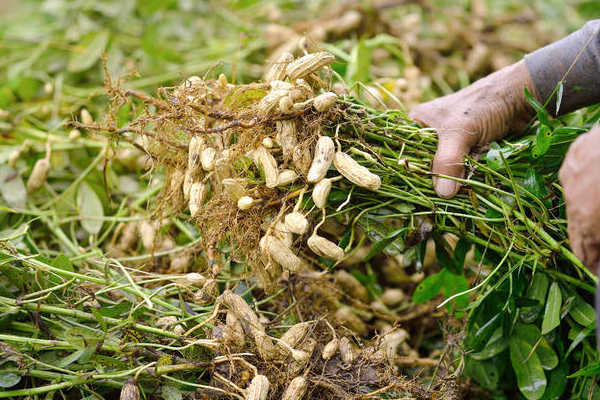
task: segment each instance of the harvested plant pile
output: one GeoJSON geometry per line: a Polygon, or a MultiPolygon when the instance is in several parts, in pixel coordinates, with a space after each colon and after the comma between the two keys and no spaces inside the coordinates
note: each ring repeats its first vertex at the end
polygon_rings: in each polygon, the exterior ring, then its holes
{"type": "MultiPolygon", "coordinates": [[[[407,106],[452,91],[571,31],[598,14],[596,2],[496,1],[451,2],[447,0],[331,2],[311,1],[101,1],[11,0],[0,2],[0,240],[0,397],[89,399],[144,398],[241,397],[260,394],[268,378],[270,399],[306,388],[305,398],[395,397],[458,398],[455,376],[462,372],[464,398],[516,398],[518,387],[530,398],[598,398],[600,391],[593,379],[598,367],[593,336],[592,283],[565,248],[563,200],[554,172],[575,135],[599,120],[597,107],[553,121],[540,114],[530,136],[494,147],[478,162],[469,160],[471,174],[460,194],[451,201],[435,198],[427,171],[437,140],[428,130],[415,127],[401,111],[379,111],[382,102],[398,108],[396,97],[407,106]],[[112,92],[117,101],[105,126],[114,142],[90,129],[70,129],[66,123],[76,114],[87,127],[103,119],[101,52],[107,52],[107,68],[114,77],[138,68],[143,78],[127,82],[127,87],[154,92],[158,85],[172,85],[221,61],[213,70],[244,82],[258,80],[268,61],[295,48],[304,34],[310,51],[328,50],[337,57],[332,69],[350,84],[367,85],[376,95],[358,99],[342,95],[327,113],[318,113],[311,104],[281,120],[279,110],[256,120],[257,126],[229,130],[249,139],[234,158],[248,157],[233,172],[252,189],[252,206],[244,212],[223,195],[223,228],[239,225],[236,234],[215,230],[199,234],[195,227],[217,192],[207,178],[207,200],[192,219],[183,192],[164,189],[163,175],[187,168],[190,133],[183,129],[174,161],[166,158],[167,147],[149,135],[160,132],[153,120],[191,127],[189,122],[175,117],[183,110],[172,103],[174,87],[160,91],[156,99],[130,100],[126,90],[112,92]],[[307,182],[306,172],[286,186],[267,188],[251,153],[267,135],[274,141],[279,121],[292,120],[312,157],[319,136],[338,137],[342,150],[382,179],[378,192],[354,186],[331,167],[326,175],[332,185],[325,208],[326,221],[316,232],[344,250],[342,263],[315,255],[306,242],[324,215],[311,205],[313,192],[328,188],[309,183],[300,203],[299,194],[307,182]],[[282,221],[298,204],[310,226],[305,235],[292,234],[294,254],[301,260],[300,272],[256,278],[261,269],[260,239],[285,207],[282,221]],[[242,296],[261,324],[238,318],[226,290],[242,296]],[[476,289],[451,301],[455,307],[435,308],[445,298],[466,290],[468,284],[476,289]],[[267,362],[258,352],[271,342],[279,356],[267,362]],[[454,311],[456,319],[438,329],[445,311],[454,311]],[[288,348],[293,332],[304,332],[304,339],[288,348]],[[137,145],[157,157],[141,156],[137,145]],[[137,125],[127,123],[146,110],[137,125]],[[314,344],[308,363],[300,363],[314,344]]],[[[253,107],[272,87],[217,86],[211,79],[189,79],[184,88],[200,82],[197,92],[210,93],[210,101],[200,106],[248,121],[259,115],[253,107]],[[236,90],[249,92],[237,102],[218,102],[236,90]]],[[[279,173],[295,166],[276,143],[268,152],[276,159],[279,173]]],[[[235,120],[214,117],[192,128],[209,129],[235,120]]],[[[306,79],[314,95],[330,90],[327,70],[321,72],[326,90],[306,79]]],[[[199,111],[184,108],[185,115],[200,120],[199,111]]]]}
{"type": "MultiPolygon", "coordinates": [[[[345,93],[330,93],[332,75],[327,67],[335,60],[329,53],[314,53],[296,59],[286,54],[271,67],[266,84],[232,85],[223,79],[189,77],[179,87],[159,89],[156,97],[122,89],[119,81],[106,83],[113,101],[105,123],[95,123],[84,113],[76,128],[107,133],[113,142],[124,140],[144,150],[147,165],[164,169],[165,176],[153,222],[123,223],[107,251],[135,264],[127,269],[117,259],[85,257],[94,274],[79,274],[67,258],[27,257],[28,231],[14,231],[2,238],[2,268],[12,287],[1,292],[3,373],[14,381],[34,379],[34,388],[0,392],[6,398],[60,390],[100,391],[105,397],[122,388],[124,398],[163,396],[192,392],[190,397],[223,396],[252,399],[281,398],[363,398],[380,396],[428,398],[458,398],[457,375],[465,372],[491,391],[500,386],[498,369],[510,360],[517,386],[528,399],[541,399],[545,392],[595,393],[594,369],[584,369],[568,382],[566,376],[596,362],[593,308],[589,305],[594,280],[565,245],[566,235],[561,195],[554,172],[567,146],[582,129],[565,126],[565,121],[549,121],[541,110],[532,135],[470,158],[463,190],[452,201],[436,198],[428,171],[436,146],[435,134],[410,122],[402,111],[377,111],[345,93]],[[463,331],[447,331],[448,344],[432,374],[419,381],[401,378],[397,352],[407,333],[388,324],[380,337],[363,343],[358,337],[371,337],[370,319],[389,310],[359,307],[369,296],[353,276],[336,272],[336,279],[352,299],[339,293],[323,272],[335,269],[371,242],[363,260],[404,252],[404,258],[422,265],[430,236],[442,269],[426,278],[414,291],[413,303],[427,302],[442,289],[449,310],[465,323],[463,331]],[[159,230],[168,231],[169,216],[182,214],[198,226],[200,237],[185,260],[173,257],[164,270],[188,274],[160,275],[144,270],[138,256],[121,257],[139,233],[145,248],[156,255],[159,271],[170,248],[159,242],[159,230]],[[130,123],[123,125],[119,112],[126,107],[144,110],[130,123]],[[203,257],[203,268],[189,272],[189,257],[203,257]],[[247,269],[246,280],[236,276],[234,269],[247,269]],[[471,248],[477,263],[464,263],[471,248]]],[[[46,177],[39,173],[30,185],[33,193],[42,186],[46,177]]]]}
{"type": "MultiPolygon", "coordinates": [[[[227,258],[242,262],[267,296],[275,294],[295,276],[333,269],[369,241],[373,244],[363,259],[368,260],[381,253],[395,254],[411,247],[405,256],[423,262],[428,237],[432,237],[441,271],[428,277],[417,288],[412,299],[417,303],[432,299],[443,286],[444,303],[458,318],[467,317],[463,345],[452,370],[459,374],[464,370],[490,390],[498,386],[498,360],[509,355],[520,391],[529,399],[540,399],[545,391],[567,386],[566,376],[597,360],[593,337],[594,315],[590,302],[594,279],[565,245],[566,235],[561,193],[555,177],[560,157],[581,128],[570,128],[560,121],[550,121],[537,104],[539,122],[531,129],[533,134],[503,148],[496,144],[481,158],[484,152],[468,159],[468,177],[460,194],[451,201],[435,197],[428,168],[436,148],[435,134],[410,122],[402,111],[375,111],[346,94],[330,92],[334,57],[325,51],[298,57],[285,53],[270,68],[265,83],[231,86],[222,75],[215,80],[192,77],[177,87],[159,90],[157,98],[110,88],[117,105],[129,94],[153,105],[127,128],[78,124],[79,128],[142,133],[142,145],[155,165],[164,165],[167,178],[160,196],[162,205],[157,211],[157,219],[187,210],[200,231],[207,278],[193,298],[198,305],[212,304],[218,299],[228,306],[214,282],[227,258]],[[478,265],[465,269],[465,255],[473,248],[478,265]]],[[[246,323],[263,362],[277,357],[276,345],[262,327],[246,323]]],[[[336,303],[326,306],[341,324],[363,334],[361,320],[336,303]]],[[[573,391],[591,390],[590,372],[582,371],[569,384],[573,391]]],[[[292,359],[308,358],[314,347],[294,353],[290,345],[292,359]]]]}

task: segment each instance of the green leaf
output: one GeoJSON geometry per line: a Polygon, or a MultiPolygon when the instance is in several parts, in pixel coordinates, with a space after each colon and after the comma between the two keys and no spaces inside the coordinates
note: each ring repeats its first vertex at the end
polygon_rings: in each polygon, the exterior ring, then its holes
{"type": "Polygon", "coordinates": [[[400,213],[409,213],[415,210],[415,206],[413,204],[409,203],[401,203],[399,204],[394,204],[394,208],[400,213]]]}
{"type": "Polygon", "coordinates": [[[514,297],[514,303],[517,308],[526,307],[531,307],[539,305],[541,303],[537,300],[532,299],[525,297],[514,297]]]}
{"type": "Polygon", "coordinates": [[[542,336],[540,329],[535,324],[517,324],[515,327],[515,334],[524,340],[533,347],[535,346],[535,350],[540,360],[543,369],[548,370],[552,370],[557,366],[559,361],[556,353],[550,346],[546,338],[542,336]]]}
{"type": "MultiPolygon", "coordinates": [[[[162,62],[169,61],[176,63],[181,63],[181,53],[175,51],[173,46],[170,45],[169,38],[165,38],[165,34],[169,29],[168,22],[163,23],[161,24],[158,20],[147,26],[141,39],[140,44],[145,53],[150,57],[162,62]]],[[[171,38],[171,40],[176,40],[175,38],[171,38]]]]}
{"type": "MultiPolygon", "coordinates": [[[[502,149],[498,143],[492,142],[490,145],[490,149],[487,153],[485,158],[488,166],[494,170],[498,170],[502,167],[503,163],[502,156],[502,149]]],[[[503,154],[505,159],[507,154],[503,154]]]]}
{"type": "Polygon", "coordinates": [[[549,207],[551,206],[551,202],[546,199],[549,195],[548,189],[545,184],[544,178],[533,168],[529,168],[526,173],[525,179],[523,183],[524,187],[537,198],[543,201],[546,206],[549,207]]]}
{"type": "Polygon", "coordinates": [[[87,350],[81,349],[80,349],[61,359],[57,366],[61,368],[64,368],[68,366],[79,359],[84,353],[87,350]]]}
{"type": "Polygon", "coordinates": [[[117,317],[122,314],[127,313],[131,310],[132,306],[130,303],[122,302],[124,303],[119,303],[114,305],[104,306],[98,310],[101,315],[105,317],[113,318],[117,317]]]}
{"type": "Polygon", "coordinates": [[[108,329],[106,321],[104,317],[96,307],[90,307],[91,312],[94,316],[96,320],[105,333],[108,329]]]}
{"type": "Polygon", "coordinates": [[[583,18],[590,19],[595,19],[600,13],[600,3],[596,0],[585,0],[576,3],[577,11],[583,18]]]}
{"type": "Polygon", "coordinates": [[[119,360],[113,356],[114,357],[99,355],[101,354],[97,354],[93,356],[95,361],[100,363],[106,368],[123,369],[127,369],[127,367],[128,363],[124,361],[120,360],[119,360]]]}
{"type": "Polygon", "coordinates": [[[584,300],[580,297],[576,297],[573,306],[570,311],[569,314],[577,323],[586,327],[590,327],[596,324],[596,317],[594,308],[584,300]]]}
{"type": "Polygon", "coordinates": [[[572,341],[565,355],[565,358],[569,356],[569,355],[583,340],[589,336],[593,335],[593,328],[582,328],[577,325],[572,328],[572,331],[577,333],[573,338],[570,331],[569,333],[569,337],[572,341]]]}
{"type": "Polygon", "coordinates": [[[349,86],[357,82],[361,82],[366,83],[370,81],[371,51],[362,38],[352,49],[350,53],[350,58],[347,69],[346,80],[349,86]]]}
{"type": "Polygon", "coordinates": [[[346,249],[346,248],[350,243],[350,241],[353,236],[353,228],[351,228],[344,234],[340,240],[339,244],[338,244],[342,249],[346,249]]]}
{"type": "Polygon", "coordinates": [[[24,101],[28,101],[32,100],[35,95],[39,92],[43,85],[43,82],[36,78],[28,76],[20,76],[11,80],[10,86],[13,91],[20,99],[24,101]]]}
{"type": "Polygon", "coordinates": [[[367,290],[370,296],[374,298],[378,298],[382,296],[383,290],[380,285],[377,279],[377,275],[373,272],[370,266],[367,266],[367,270],[363,273],[357,270],[353,270],[352,273],[355,277],[367,290]]]}
{"type": "Polygon", "coordinates": [[[471,349],[475,352],[481,351],[492,336],[495,333],[501,322],[501,314],[496,314],[496,315],[479,328],[467,345],[471,349]]]}
{"type": "Polygon", "coordinates": [[[2,85],[2,87],[0,87],[0,108],[6,108],[10,106],[11,104],[15,102],[15,96],[11,90],[8,86],[9,85],[2,85]]]}
{"type": "Polygon", "coordinates": [[[548,380],[548,384],[544,395],[541,400],[555,400],[561,398],[561,397],[565,390],[567,385],[566,369],[564,364],[560,364],[560,365],[549,373],[548,380]]]}
{"type": "Polygon", "coordinates": [[[85,71],[94,65],[97,60],[99,59],[107,44],[109,39],[109,32],[105,30],[93,31],[85,35],[74,48],[74,49],[70,55],[67,65],[68,72],[76,72],[85,71]]]}
{"type": "Polygon", "coordinates": [[[71,272],[74,272],[74,268],[72,263],[69,258],[65,255],[63,254],[59,254],[52,262],[52,266],[59,269],[71,272]]]}
{"type": "Polygon", "coordinates": [[[594,364],[585,366],[575,373],[568,376],[567,377],[567,378],[588,377],[596,376],[600,375],[600,363],[596,363],[594,364]]]}
{"type": "Polygon", "coordinates": [[[163,354],[158,360],[156,365],[160,367],[162,366],[166,366],[174,364],[173,363],[173,356],[169,354],[163,354]]]}
{"type": "Polygon", "coordinates": [[[548,126],[544,125],[540,125],[537,130],[537,132],[534,146],[532,148],[532,157],[536,158],[540,157],[546,154],[552,142],[552,132],[548,126]]]}
{"type": "Polygon", "coordinates": [[[264,97],[268,93],[264,90],[260,89],[246,89],[244,90],[236,90],[229,94],[224,100],[225,104],[233,109],[238,109],[246,107],[258,101],[264,97]]]}
{"type": "Polygon", "coordinates": [[[0,387],[4,388],[8,388],[12,387],[16,385],[20,382],[21,378],[22,377],[13,373],[9,373],[3,372],[4,373],[0,373],[0,387]]]}
{"type": "Polygon", "coordinates": [[[494,332],[482,350],[476,353],[469,354],[474,360],[485,360],[493,357],[499,354],[505,350],[508,346],[508,339],[503,335],[503,331],[502,327],[498,327],[494,332]]]}
{"type": "Polygon", "coordinates": [[[486,362],[480,361],[473,359],[467,359],[466,371],[467,375],[475,379],[480,385],[489,390],[493,390],[496,389],[498,384],[500,375],[497,367],[494,362],[486,362]]]}
{"type": "Polygon", "coordinates": [[[563,300],[563,303],[561,307],[561,313],[560,317],[561,321],[566,315],[568,315],[573,307],[576,297],[577,296],[573,295],[569,296],[568,293],[563,292],[563,296],[564,295],[568,296],[567,298],[563,300]]]}
{"type": "Polygon", "coordinates": [[[413,261],[407,261],[412,257],[407,257],[407,254],[411,254],[414,260],[417,272],[422,271],[424,262],[427,252],[427,240],[423,240],[418,244],[409,249],[409,251],[405,251],[404,253],[407,264],[405,265],[409,265],[408,263],[413,261]]]}
{"type": "Polygon", "coordinates": [[[15,170],[7,164],[2,164],[0,167],[0,193],[8,206],[16,208],[25,208],[27,201],[27,190],[21,177],[16,170],[15,170]]]}
{"type": "Polygon", "coordinates": [[[16,320],[19,313],[19,309],[16,307],[12,308],[10,308],[1,313],[0,314],[0,331],[6,331],[11,323],[15,320],[16,320]]]}
{"type": "Polygon", "coordinates": [[[547,385],[547,381],[538,356],[533,350],[531,345],[516,335],[512,335],[509,340],[509,348],[511,364],[516,375],[519,389],[524,396],[529,400],[539,400],[543,395],[547,385]]]}
{"type": "Polygon", "coordinates": [[[180,390],[175,387],[171,386],[162,386],[161,389],[161,397],[166,400],[182,400],[183,396],[180,390]]]}
{"type": "Polygon", "coordinates": [[[547,110],[544,107],[529,91],[525,86],[524,88],[525,98],[532,107],[536,111],[537,117],[542,125],[549,125],[549,119],[547,110]]]}
{"type": "MultiPolygon", "coordinates": [[[[329,196],[327,197],[328,202],[338,202],[345,201],[348,197],[349,193],[347,191],[339,190],[332,189],[329,196]]],[[[363,222],[368,222],[368,219],[366,218],[365,217],[363,222]]],[[[359,220],[360,224],[361,220],[359,220]]]]}
{"type": "MultiPolygon", "coordinates": [[[[444,275],[442,289],[445,298],[448,298],[458,293],[464,292],[469,289],[468,283],[464,274],[460,274],[456,275],[446,268],[442,271],[444,275]]],[[[453,306],[456,309],[461,309],[467,307],[469,303],[468,298],[468,294],[463,294],[463,295],[455,297],[451,302],[446,304],[448,311],[451,311],[453,306]]],[[[457,318],[462,311],[457,310],[457,318]]]]}
{"type": "MultiPolygon", "coordinates": [[[[365,231],[367,236],[371,242],[376,243],[386,238],[390,233],[394,231],[391,227],[377,220],[373,219],[373,215],[370,214],[362,216],[358,221],[360,227],[365,231]]],[[[401,254],[404,250],[404,242],[399,235],[395,240],[393,240],[382,250],[388,255],[392,256],[401,254]]],[[[331,200],[331,196],[327,200],[331,200]]]]}
{"type": "Polygon", "coordinates": [[[535,350],[538,355],[541,364],[544,370],[553,370],[558,365],[559,361],[558,357],[555,351],[551,348],[546,339],[542,337],[542,338],[535,350]]]}
{"type": "Polygon", "coordinates": [[[373,245],[370,250],[365,256],[364,261],[368,261],[369,260],[376,255],[380,253],[392,243],[392,242],[396,241],[400,242],[397,245],[402,247],[402,239],[400,235],[408,229],[406,228],[400,228],[389,233],[382,239],[373,245]]]}
{"type": "Polygon", "coordinates": [[[440,290],[442,286],[443,282],[443,271],[441,271],[428,277],[419,284],[415,290],[413,297],[413,301],[418,304],[423,303],[433,298],[440,290]]]}
{"type": "Polygon", "coordinates": [[[546,304],[542,326],[541,332],[545,335],[550,332],[557,327],[560,323],[560,312],[562,301],[562,297],[560,289],[557,282],[553,282],[550,287],[546,304]]]}
{"type": "Polygon", "coordinates": [[[558,115],[562,101],[563,96],[564,92],[564,85],[563,81],[560,81],[557,88],[556,99],[556,115],[558,115]]]}
{"type": "Polygon", "coordinates": [[[468,253],[472,246],[472,242],[471,242],[465,237],[461,237],[457,243],[454,249],[453,258],[455,264],[459,269],[463,268],[467,253],[468,253]]]}
{"type": "MultiPolygon", "coordinates": [[[[70,272],[74,272],[75,271],[72,263],[67,256],[63,254],[59,254],[52,262],[52,266],[59,269],[70,272]]],[[[49,280],[55,284],[59,284],[63,282],[60,278],[54,275],[50,275],[49,280]]]]}
{"type": "Polygon", "coordinates": [[[583,386],[583,390],[581,390],[581,397],[578,398],[581,400],[600,400],[600,386],[593,383],[597,380],[589,378],[585,380],[585,382],[583,386]]]}
{"type": "Polygon", "coordinates": [[[102,339],[102,335],[95,331],[81,327],[70,327],[64,334],[67,341],[73,346],[78,349],[85,350],[89,348],[93,349],[101,343],[102,339]]]}
{"type": "Polygon", "coordinates": [[[525,297],[538,301],[538,305],[520,308],[520,318],[523,323],[531,323],[537,319],[541,310],[543,307],[549,285],[548,276],[540,272],[537,272],[534,277],[532,282],[526,293],[525,297]]]}
{"type": "Polygon", "coordinates": [[[95,235],[99,233],[103,224],[102,220],[96,219],[94,218],[102,217],[104,216],[104,212],[102,204],[98,196],[95,192],[86,182],[82,182],[79,186],[76,200],[79,214],[82,218],[81,223],[82,227],[90,234],[95,235]]]}

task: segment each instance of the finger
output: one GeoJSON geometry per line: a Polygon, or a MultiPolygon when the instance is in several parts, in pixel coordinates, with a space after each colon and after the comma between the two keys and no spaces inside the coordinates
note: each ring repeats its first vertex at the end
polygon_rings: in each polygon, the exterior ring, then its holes
{"type": "Polygon", "coordinates": [[[568,223],[567,227],[569,239],[570,244],[572,252],[581,260],[585,263],[584,258],[585,253],[583,248],[582,237],[581,232],[579,231],[577,222],[575,218],[571,216],[567,216],[568,223]]]}
{"type": "Polygon", "coordinates": [[[597,233],[595,232],[588,232],[580,227],[585,224],[575,218],[568,219],[568,232],[572,251],[582,262],[588,269],[597,274],[598,262],[600,259],[600,240],[596,237],[597,233]]]}
{"type": "Polygon", "coordinates": [[[408,113],[409,118],[417,122],[419,125],[427,127],[436,127],[440,126],[442,122],[446,119],[445,117],[446,111],[440,107],[436,106],[438,99],[430,102],[420,104],[408,113]]]}
{"type": "MultiPolygon", "coordinates": [[[[464,158],[469,152],[473,145],[471,135],[463,131],[449,130],[440,130],[438,133],[438,148],[433,161],[432,173],[453,176],[459,178],[464,177],[464,158]]],[[[460,183],[449,179],[444,178],[434,177],[433,181],[436,192],[441,198],[451,198],[457,193],[460,187],[460,183]]]]}
{"type": "Polygon", "coordinates": [[[428,114],[424,109],[423,105],[420,105],[408,113],[409,118],[415,121],[419,124],[423,126],[431,126],[425,121],[429,119],[427,114],[428,114]]]}
{"type": "Polygon", "coordinates": [[[582,239],[582,246],[584,253],[582,261],[587,268],[591,271],[597,275],[598,273],[598,262],[600,259],[600,243],[595,237],[588,235],[582,239]]]}

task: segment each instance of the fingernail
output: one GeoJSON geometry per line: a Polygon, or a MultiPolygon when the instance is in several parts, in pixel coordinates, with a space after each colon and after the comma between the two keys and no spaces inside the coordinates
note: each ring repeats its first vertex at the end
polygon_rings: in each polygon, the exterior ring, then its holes
{"type": "Polygon", "coordinates": [[[450,198],[454,196],[458,190],[458,186],[457,182],[448,179],[442,178],[438,178],[435,187],[437,193],[440,197],[445,198],[450,198]]]}

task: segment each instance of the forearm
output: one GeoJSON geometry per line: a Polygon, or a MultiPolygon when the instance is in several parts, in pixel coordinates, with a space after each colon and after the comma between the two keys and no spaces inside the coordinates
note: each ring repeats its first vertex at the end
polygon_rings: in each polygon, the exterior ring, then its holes
{"type": "Polygon", "coordinates": [[[547,103],[548,110],[555,116],[557,95],[552,95],[558,83],[564,79],[561,105],[558,114],[563,114],[600,101],[600,20],[594,20],[587,23],[583,28],[561,40],[525,56],[525,60],[532,79],[538,99],[543,103],[547,103]]]}

